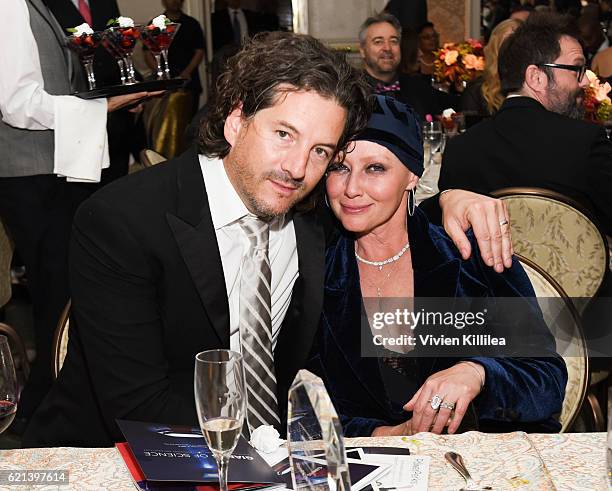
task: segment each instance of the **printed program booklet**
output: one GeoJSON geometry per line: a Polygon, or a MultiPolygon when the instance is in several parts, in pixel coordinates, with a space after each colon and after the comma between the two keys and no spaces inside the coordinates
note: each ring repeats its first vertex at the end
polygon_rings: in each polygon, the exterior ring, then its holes
{"type": "MultiPolygon", "coordinates": [[[[218,478],[216,462],[199,428],[120,420],[116,420],[127,441],[128,446],[146,481],[158,483],[166,482],[177,483],[205,483],[218,484],[218,478]]],[[[228,483],[243,483],[264,485],[284,484],[285,480],[276,473],[260,456],[241,435],[238,443],[230,459],[228,475],[228,483]]],[[[124,452],[118,447],[125,461],[124,452]]]]}

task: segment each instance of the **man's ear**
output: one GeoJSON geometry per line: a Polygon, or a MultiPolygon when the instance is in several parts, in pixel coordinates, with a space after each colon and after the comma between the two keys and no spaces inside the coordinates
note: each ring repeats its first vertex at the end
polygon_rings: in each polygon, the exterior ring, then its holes
{"type": "Polygon", "coordinates": [[[365,57],[365,52],[362,44],[361,46],[360,44],[359,49],[359,50],[362,60],[365,60],[366,56],[365,57]]]}
{"type": "Polygon", "coordinates": [[[548,77],[545,71],[532,64],[527,67],[525,74],[525,84],[534,92],[539,94],[546,90],[548,86],[548,77]]]}
{"type": "Polygon", "coordinates": [[[224,128],[224,136],[228,143],[232,146],[234,146],[240,132],[244,125],[244,122],[242,114],[242,103],[235,108],[231,112],[227,117],[225,121],[224,128]]]}

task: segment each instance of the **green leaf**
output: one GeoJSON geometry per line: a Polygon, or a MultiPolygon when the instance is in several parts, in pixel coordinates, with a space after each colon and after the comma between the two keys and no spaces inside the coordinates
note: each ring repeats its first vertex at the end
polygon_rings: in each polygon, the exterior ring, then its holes
{"type": "Polygon", "coordinates": [[[115,25],[119,24],[118,23],[117,19],[113,18],[112,18],[108,20],[106,24],[107,27],[115,25]]]}
{"type": "Polygon", "coordinates": [[[67,28],[66,31],[72,33],[78,32],[77,31],[77,29],[75,28],[67,28]]]}

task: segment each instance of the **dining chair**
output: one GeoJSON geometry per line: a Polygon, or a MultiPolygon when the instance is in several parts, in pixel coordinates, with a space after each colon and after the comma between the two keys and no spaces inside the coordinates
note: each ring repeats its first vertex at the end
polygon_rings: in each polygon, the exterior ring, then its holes
{"type": "Polygon", "coordinates": [[[167,160],[164,156],[158,153],[151,149],[143,149],[140,153],[140,160],[141,164],[145,167],[150,167],[157,164],[161,163],[167,160]]]}
{"type": "MultiPolygon", "coordinates": [[[[0,309],[3,309],[10,301],[12,294],[11,265],[14,249],[13,244],[0,218],[0,309]]],[[[4,322],[0,322],[0,334],[5,335],[8,339],[13,355],[19,384],[22,389],[28,377],[30,369],[24,342],[22,338],[16,330],[10,325],[4,322]]]]}
{"type": "Polygon", "coordinates": [[[71,301],[69,300],[60,316],[54,335],[52,350],[52,375],[55,380],[57,378],[62,367],[67,353],[69,336],[71,302],[71,301]]]}
{"type": "Polygon", "coordinates": [[[555,192],[538,188],[514,187],[501,189],[490,194],[496,197],[502,199],[508,207],[514,251],[537,264],[558,283],[574,303],[579,313],[583,312],[590,299],[595,297],[608,273],[609,249],[607,241],[593,216],[574,200],[555,192]]]}
{"type": "Polygon", "coordinates": [[[601,412],[598,404],[593,408],[593,402],[587,398],[589,386],[589,362],[587,345],[583,334],[579,315],[575,307],[561,287],[550,275],[534,262],[517,254],[516,256],[530,280],[533,287],[545,321],[555,336],[557,351],[564,360],[567,368],[568,376],[562,410],[558,420],[562,424],[561,432],[567,432],[577,420],[586,399],[595,420],[599,415],[597,411],[601,412]]]}
{"type": "Polygon", "coordinates": [[[0,308],[4,307],[9,301],[12,294],[11,271],[11,263],[13,255],[13,245],[1,220],[0,221],[0,308]]]}

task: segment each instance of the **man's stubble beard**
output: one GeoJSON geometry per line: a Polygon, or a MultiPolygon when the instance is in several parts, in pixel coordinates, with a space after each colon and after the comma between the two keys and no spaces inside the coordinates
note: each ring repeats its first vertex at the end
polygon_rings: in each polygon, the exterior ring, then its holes
{"type": "Polygon", "coordinates": [[[370,70],[373,73],[385,75],[390,75],[396,76],[399,65],[398,62],[391,70],[384,69],[375,61],[370,60],[366,59],[365,62],[367,66],[370,70]]]}
{"type": "Polygon", "coordinates": [[[556,113],[566,116],[573,119],[584,119],[584,108],[582,102],[582,98],[579,98],[583,91],[582,87],[571,93],[564,94],[560,91],[557,85],[555,84],[549,86],[549,110],[556,113]]]}
{"type": "Polygon", "coordinates": [[[304,184],[276,171],[270,171],[265,173],[260,176],[256,176],[251,170],[249,164],[244,162],[241,158],[240,152],[237,151],[229,165],[232,169],[231,173],[234,175],[236,190],[250,212],[262,219],[268,221],[285,214],[296,204],[306,197],[302,189],[304,184]],[[295,192],[297,197],[289,201],[286,201],[286,205],[281,209],[274,208],[264,201],[259,198],[256,194],[257,190],[261,185],[265,185],[265,181],[271,178],[298,188],[295,192]]]}

